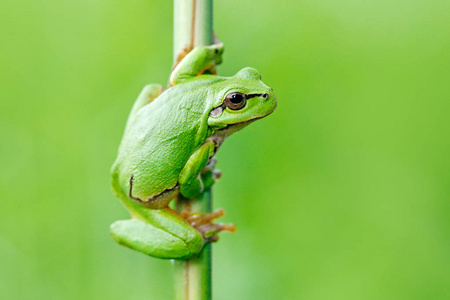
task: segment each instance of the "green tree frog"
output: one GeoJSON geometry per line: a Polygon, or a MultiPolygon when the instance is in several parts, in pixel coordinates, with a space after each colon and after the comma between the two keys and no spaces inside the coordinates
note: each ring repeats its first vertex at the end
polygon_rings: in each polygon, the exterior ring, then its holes
{"type": "Polygon", "coordinates": [[[199,252],[205,243],[214,239],[214,235],[221,230],[232,230],[232,226],[223,226],[210,222],[215,218],[222,215],[222,211],[195,217],[188,214],[179,214],[167,206],[175,197],[183,197],[189,199],[197,198],[217,180],[220,173],[214,170],[215,160],[213,156],[226,138],[255,120],[262,118],[273,112],[277,105],[277,101],[272,89],[264,84],[258,71],[252,68],[244,68],[232,77],[221,77],[216,75],[216,66],[221,63],[223,48],[219,43],[215,45],[195,48],[184,57],[171,73],[169,89],[164,90],[160,84],[148,84],[139,95],[129,115],[116,160],[112,168],[112,183],[114,192],[130,212],[133,219],[118,221],[112,224],[110,230],[112,237],[120,244],[154,257],[170,259],[185,259],[199,252]],[[205,236],[205,231],[209,231],[209,238],[205,236]],[[197,222],[188,222],[189,217],[197,222]]]}

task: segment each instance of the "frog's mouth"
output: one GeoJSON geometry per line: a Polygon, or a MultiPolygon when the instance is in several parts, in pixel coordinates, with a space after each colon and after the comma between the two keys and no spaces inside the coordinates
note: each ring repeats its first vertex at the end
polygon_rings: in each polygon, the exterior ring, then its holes
{"type": "Polygon", "coordinates": [[[219,129],[215,130],[216,132],[227,133],[232,133],[241,129],[253,122],[255,121],[263,118],[267,116],[265,114],[264,116],[260,116],[244,121],[232,124],[229,124],[219,129]]]}

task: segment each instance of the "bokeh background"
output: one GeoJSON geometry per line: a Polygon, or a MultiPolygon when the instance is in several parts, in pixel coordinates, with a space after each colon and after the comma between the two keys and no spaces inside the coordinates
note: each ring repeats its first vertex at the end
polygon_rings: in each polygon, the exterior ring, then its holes
{"type": "MultiPolygon", "coordinates": [[[[273,115],[254,124],[229,139],[217,156],[224,175],[214,191],[215,207],[226,208],[225,221],[235,222],[239,230],[233,235],[225,233],[214,247],[214,299],[450,299],[449,111],[450,73],[450,2],[446,0],[317,1],[229,0],[215,2],[215,29],[226,46],[221,75],[231,75],[247,65],[258,69],[266,83],[274,88],[280,104],[273,115]]],[[[1,0],[0,7],[0,190],[0,299],[170,299],[172,295],[172,267],[169,261],[153,259],[114,244],[107,227],[116,220],[128,218],[128,214],[111,192],[109,169],[115,157],[129,109],[145,83],[167,83],[172,59],[172,1],[163,0],[104,1],[1,0]]]]}

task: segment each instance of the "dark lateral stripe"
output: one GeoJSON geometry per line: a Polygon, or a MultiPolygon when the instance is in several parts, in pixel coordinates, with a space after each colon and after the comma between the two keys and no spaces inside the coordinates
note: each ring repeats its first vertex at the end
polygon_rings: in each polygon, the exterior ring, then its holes
{"type": "Polygon", "coordinates": [[[245,94],[246,99],[248,99],[256,97],[261,97],[265,94],[245,94]]]}
{"type": "Polygon", "coordinates": [[[158,200],[158,198],[166,193],[167,193],[171,192],[179,187],[179,186],[178,182],[174,187],[167,189],[160,193],[156,195],[152,196],[145,200],[142,199],[138,197],[134,197],[132,194],[132,190],[133,186],[134,175],[131,175],[130,181],[129,196],[131,199],[144,203],[150,203],[150,202],[158,200]]]}

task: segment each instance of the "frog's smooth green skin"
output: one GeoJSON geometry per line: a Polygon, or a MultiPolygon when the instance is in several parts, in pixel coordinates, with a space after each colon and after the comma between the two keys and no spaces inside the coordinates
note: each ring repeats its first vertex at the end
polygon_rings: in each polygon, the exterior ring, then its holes
{"type": "Polygon", "coordinates": [[[127,122],[124,135],[118,151],[118,156],[112,168],[113,188],[116,194],[130,211],[133,219],[114,222],[111,227],[111,233],[114,239],[121,244],[154,257],[183,259],[199,252],[203,247],[204,239],[201,233],[191,226],[175,212],[168,207],[169,202],[179,195],[188,198],[200,197],[204,190],[214,183],[214,178],[205,178],[204,174],[215,174],[211,172],[205,172],[204,167],[209,163],[220,146],[229,135],[241,129],[253,121],[269,115],[276,108],[277,102],[272,90],[261,81],[260,75],[254,68],[244,68],[232,77],[221,77],[202,73],[215,73],[216,65],[221,63],[222,45],[196,48],[186,55],[172,73],[170,79],[171,87],[164,91],[160,85],[152,84],[145,87],[134,104],[127,122]]]}

